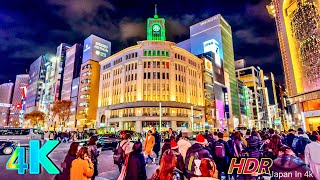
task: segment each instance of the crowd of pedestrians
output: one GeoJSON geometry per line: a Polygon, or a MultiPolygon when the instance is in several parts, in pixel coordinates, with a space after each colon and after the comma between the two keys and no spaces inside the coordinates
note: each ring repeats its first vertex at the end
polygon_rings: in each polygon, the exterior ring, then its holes
{"type": "Polygon", "coordinates": [[[49,141],[50,140],[59,140],[61,142],[65,143],[70,142],[74,142],[78,140],[86,139],[94,135],[94,133],[93,132],[89,132],[85,131],[84,132],[74,131],[68,131],[70,132],[64,131],[65,132],[59,131],[50,131],[48,132],[47,132],[49,141]]]}
{"type": "MultiPolygon", "coordinates": [[[[152,180],[171,180],[194,179],[258,179],[268,175],[272,179],[280,179],[276,174],[283,173],[292,173],[293,177],[282,177],[282,179],[320,179],[320,126],[319,131],[315,131],[311,133],[306,133],[301,129],[278,132],[273,129],[263,129],[258,131],[254,128],[248,131],[244,134],[238,131],[233,131],[229,136],[226,131],[220,132],[212,132],[207,131],[203,134],[198,134],[194,142],[190,142],[186,137],[176,135],[170,128],[162,144],[162,148],[158,148],[161,141],[158,134],[155,129],[149,131],[143,144],[144,150],[140,152],[140,159],[135,158],[133,163],[130,157],[132,153],[126,154],[123,158],[128,160],[121,166],[127,166],[126,163],[130,164],[134,163],[140,165],[145,163],[147,167],[151,163],[155,163],[154,158],[150,157],[154,153],[154,157],[160,157],[158,167],[153,174],[152,180]],[[231,158],[236,158],[238,163],[241,158],[254,158],[259,160],[262,158],[269,158],[273,160],[273,164],[270,168],[272,174],[260,174],[257,172],[250,174],[237,174],[235,170],[232,174],[228,174],[231,158]],[[302,177],[295,177],[298,173],[302,174],[302,177]],[[162,150],[159,156],[159,149],[162,150]]],[[[121,169],[121,175],[117,180],[127,179],[138,180],[137,178],[127,177],[133,174],[141,180],[147,179],[145,170],[145,166],[141,166],[139,172],[131,168],[121,169]]]]}
{"type": "MultiPolygon", "coordinates": [[[[120,174],[117,180],[147,180],[146,166],[153,165],[157,166],[151,178],[153,180],[180,180],[189,179],[194,180],[201,179],[205,180],[224,179],[260,179],[268,175],[272,180],[283,179],[320,179],[320,126],[318,131],[310,133],[305,132],[301,129],[278,132],[272,129],[263,129],[258,131],[255,129],[249,130],[244,134],[238,131],[234,131],[229,135],[224,132],[211,132],[207,131],[203,134],[198,134],[194,142],[185,137],[178,135],[171,129],[163,141],[161,135],[155,129],[149,130],[144,140],[139,140],[135,142],[130,142],[130,134],[125,134],[114,152],[114,163],[118,165],[120,174]],[[237,162],[242,158],[254,158],[259,160],[262,158],[269,158],[273,160],[273,164],[270,168],[271,174],[260,174],[257,172],[250,174],[237,174],[235,169],[230,175],[228,172],[232,158],[236,158],[237,162]],[[293,177],[280,177],[274,174],[281,173],[292,173],[293,177]],[[294,177],[298,173],[302,174],[302,177],[294,177]]],[[[92,135],[87,146],[79,148],[79,143],[75,142],[72,143],[68,152],[62,165],[63,171],[56,179],[95,179],[98,173],[98,157],[100,153],[96,145],[97,137],[92,135]]]]}

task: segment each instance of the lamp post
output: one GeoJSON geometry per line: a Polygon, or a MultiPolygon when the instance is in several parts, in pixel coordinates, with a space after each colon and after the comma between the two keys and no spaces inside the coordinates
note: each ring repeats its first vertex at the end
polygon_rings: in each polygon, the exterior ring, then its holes
{"type": "Polygon", "coordinates": [[[193,106],[191,106],[191,127],[192,133],[194,130],[194,117],[193,106]]]}
{"type": "Polygon", "coordinates": [[[161,101],[159,104],[160,115],[159,116],[159,131],[161,135],[162,130],[161,132],[162,126],[162,110],[161,101]]]}

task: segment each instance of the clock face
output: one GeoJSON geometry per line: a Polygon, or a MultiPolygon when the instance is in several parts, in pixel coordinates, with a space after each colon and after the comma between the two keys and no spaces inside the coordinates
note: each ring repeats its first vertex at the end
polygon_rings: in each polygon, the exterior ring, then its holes
{"type": "Polygon", "coordinates": [[[160,26],[158,25],[153,25],[153,31],[157,32],[160,31],[160,26]]]}

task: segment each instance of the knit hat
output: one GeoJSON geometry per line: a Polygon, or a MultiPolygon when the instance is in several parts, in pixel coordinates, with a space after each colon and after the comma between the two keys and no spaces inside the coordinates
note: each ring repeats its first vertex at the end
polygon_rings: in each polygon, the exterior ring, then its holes
{"type": "Polygon", "coordinates": [[[196,143],[203,144],[205,144],[205,139],[202,134],[198,134],[198,135],[196,139],[196,143]]]}
{"type": "Polygon", "coordinates": [[[178,144],[173,140],[171,140],[170,146],[171,144],[171,149],[177,149],[178,148],[178,144]]]}

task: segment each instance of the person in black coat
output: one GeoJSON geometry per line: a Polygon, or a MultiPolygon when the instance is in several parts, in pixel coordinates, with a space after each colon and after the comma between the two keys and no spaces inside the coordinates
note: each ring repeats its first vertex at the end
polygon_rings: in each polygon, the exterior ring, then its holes
{"type": "Polygon", "coordinates": [[[160,135],[156,130],[156,128],[153,128],[153,132],[152,136],[153,135],[155,139],[155,143],[153,149],[153,150],[155,153],[157,158],[159,158],[159,154],[161,141],[161,137],[160,135]]]}
{"type": "Polygon", "coordinates": [[[287,136],[286,137],[286,144],[291,148],[292,148],[292,144],[294,139],[295,139],[296,135],[294,134],[296,133],[293,129],[289,129],[289,132],[287,136]]]}
{"type": "MultiPolygon", "coordinates": [[[[228,173],[229,165],[228,166],[229,158],[227,157],[231,157],[233,156],[231,153],[229,146],[227,142],[223,140],[223,133],[219,132],[218,135],[219,140],[215,141],[212,145],[212,154],[215,164],[216,162],[217,168],[217,169],[219,173],[218,176],[220,180],[221,178],[221,174],[223,171],[226,176],[228,173]],[[225,155],[224,157],[218,157],[217,155],[216,148],[217,150],[216,146],[222,146],[223,143],[224,147],[224,151],[225,155]]],[[[229,177],[227,175],[227,180],[229,177]]],[[[220,154],[219,156],[221,156],[220,154]]]]}
{"type": "Polygon", "coordinates": [[[133,151],[129,154],[127,168],[126,176],[125,176],[124,180],[146,180],[147,178],[145,165],[145,161],[144,157],[142,153],[142,143],[140,142],[136,142],[133,146],[133,151]]]}

